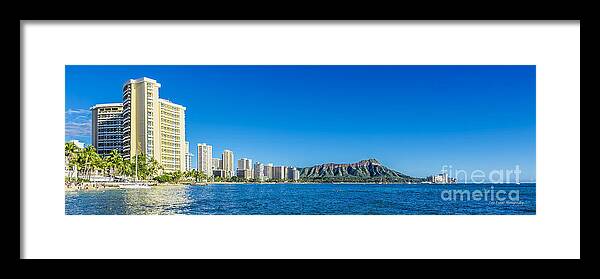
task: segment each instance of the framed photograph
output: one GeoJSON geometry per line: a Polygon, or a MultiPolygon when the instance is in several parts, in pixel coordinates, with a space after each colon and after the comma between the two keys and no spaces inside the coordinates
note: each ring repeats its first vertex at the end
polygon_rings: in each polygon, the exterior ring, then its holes
{"type": "Polygon", "coordinates": [[[579,258],[580,154],[580,21],[544,22],[312,22],[172,22],[168,24],[102,23],[46,23],[22,22],[24,57],[25,144],[24,225],[22,255],[27,258],[512,258],[579,258]],[[546,244],[550,240],[556,245],[550,250],[546,244]],[[146,249],[150,241],[156,248],[146,249]]]}

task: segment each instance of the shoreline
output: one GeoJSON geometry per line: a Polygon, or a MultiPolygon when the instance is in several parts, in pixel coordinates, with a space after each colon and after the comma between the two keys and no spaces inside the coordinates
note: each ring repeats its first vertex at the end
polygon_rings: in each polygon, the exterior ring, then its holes
{"type": "Polygon", "coordinates": [[[118,186],[109,184],[105,182],[82,182],[78,183],[66,183],[64,184],[64,188],[65,192],[77,191],[88,190],[99,190],[112,189],[116,189],[120,188],[118,186]]]}
{"type": "MultiPolygon", "coordinates": [[[[455,183],[445,184],[423,183],[393,183],[385,182],[387,183],[371,182],[205,182],[201,183],[177,183],[179,184],[167,183],[163,184],[157,183],[151,184],[151,187],[169,187],[192,186],[199,187],[211,185],[231,185],[254,184],[279,185],[284,185],[288,184],[295,185],[327,184],[338,185],[385,185],[432,185],[475,185],[479,184],[484,185],[519,185],[515,183],[455,183]]],[[[100,190],[123,189],[118,186],[119,182],[86,182],[74,183],[65,183],[64,188],[65,192],[82,191],[96,191],[100,190]]],[[[536,184],[536,182],[521,182],[521,184],[536,184]]]]}

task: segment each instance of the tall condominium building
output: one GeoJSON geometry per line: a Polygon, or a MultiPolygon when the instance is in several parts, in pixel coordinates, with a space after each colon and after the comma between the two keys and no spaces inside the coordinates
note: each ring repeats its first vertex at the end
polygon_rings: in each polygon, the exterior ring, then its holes
{"type": "Polygon", "coordinates": [[[299,180],[299,174],[300,174],[299,170],[294,167],[287,167],[287,171],[286,169],[287,175],[287,179],[290,180],[295,181],[299,180]]]}
{"type": "Polygon", "coordinates": [[[284,166],[274,166],[273,169],[273,179],[277,179],[282,180],[286,179],[287,175],[286,170],[288,169],[284,166]]]}
{"type": "Polygon", "coordinates": [[[146,78],[131,79],[126,82],[123,87],[123,158],[131,158],[137,154],[145,154],[157,160],[160,160],[159,148],[155,146],[160,142],[159,138],[159,111],[158,96],[160,84],[153,80],[146,78]]]}
{"type": "Polygon", "coordinates": [[[251,179],[253,178],[252,174],[253,174],[251,170],[249,169],[239,169],[237,170],[237,174],[236,176],[240,178],[247,179],[251,179]]]}
{"type": "Polygon", "coordinates": [[[198,153],[197,166],[198,170],[203,172],[203,173],[209,177],[213,176],[213,157],[212,146],[204,143],[200,144],[197,144],[197,155],[198,153]]]}
{"type": "Polygon", "coordinates": [[[214,169],[212,172],[213,177],[225,177],[225,173],[224,170],[220,169],[214,169]]]}
{"type": "Polygon", "coordinates": [[[235,175],[234,172],[234,159],[233,152],[229,150],[224,150],[223,155],[222,153],[223,169],[225,172],[225,177],[231,177],[235,175]]]}
{"type": "Polygon", "coordinates": [[[164,172],[185,171],[185,107],[159,98],[159,89],[162,85],[155,80],[143,77],[138,79],[129,79],[123,87],[123,158],[130,159],[136,154],[144,154],[155,159],[162,165],[164,172]]]}
{"type": "Polygon", "coordinates": [[[237,176],[242,177],[246,179],[250,179],[253,177],[252,166],[252,159],[242,158],[238,160],[237,176]]]}
{"type": "Polygon", "coordinates": [[[110,103],[108,104],[98,104],[90,108],[92,115],[92,144],[96,149],[97,153],[102,156],[106,156],[114,149],[121,153],[123,148],[122,116],[123,106],[121,103],[110,103]]]}
{"type": "Polygon", "coordinates": [[[180,105],[176,104],[164,99],[159,99],[160,107],[160,151],[160,161],[164,169],[168,172],[173,172],[178,170],[185,171],[185,112],[186,108],[180,105]]]}
{"type": "Polygon", "coordinates": [[[264,173],[265,179],[272,179],[273,177],[273,165],[274,164],[270,163],[264,166],[264,173]]]}
{"type": "Polygon", "coordinates": [[[238,169],[244,169],[251,170],[252,168],[252,159],[242,158],[238,160],[238,169]]]}
{"type": "Polygon", "coordinates": [[[256,162],[253,167],[253,176],[254,178],[260,180],[258,181],[263,181],[266,179],[264,173],[264,164],[260,163],[261,162],[256,162]]]}
{"type": "Polygon", "coordinates": [[[189,143],[187,140],[185,143],[185,148],[186,152],[185,156],[186,166],[186,171],[190,171],[192,168],[192,155],[189,150],[189,143]]]}
{"type": "Polygon", "coordinates": [[[223,160],[220,158],[212,158],[212,169],[215,170],[223,170],[223,160]]]}

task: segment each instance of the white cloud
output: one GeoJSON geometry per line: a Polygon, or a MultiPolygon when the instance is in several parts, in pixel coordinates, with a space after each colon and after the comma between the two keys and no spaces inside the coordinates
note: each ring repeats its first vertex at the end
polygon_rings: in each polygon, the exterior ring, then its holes
{"type": "Polygon", "coordinates": [[[92,124],[91,121],[91,111],[84,109],[68,109],[65,113],[65,134],[67,137],[72,136],[87,136],[91,135],[92,124]]]}
{"type": "Polygon", "coordinates": [[[90,114],[92,113],[88,110],[84,109],[69,109],[65,112],[67,115],[76,114],[90,114]]]}

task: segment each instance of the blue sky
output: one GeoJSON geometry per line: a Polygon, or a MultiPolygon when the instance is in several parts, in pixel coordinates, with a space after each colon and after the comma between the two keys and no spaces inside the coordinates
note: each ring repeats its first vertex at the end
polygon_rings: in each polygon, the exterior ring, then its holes
{"type": "Polygon", "coordinates": [[[90,144],[90,107],[97,103],[120,102],[122,84],[130,78],[149,77],[161,83],[160,96],[186,107],[186,134],[193,154],[197,143],[213,144],[213,156],[218,157],[224,148],[233,150],[235,159],[245,157],[262,162],[301,167],[330,162],[348,163],[374,157],[387,166],[412,176],[424,177],[439,172],[443,165],[451,165],[454,170],[462,169],[468,172],[478,169],[488,173],[493,170],[514,169],[517,164],[521,170],[521,181],[535,180],[535,66],[66,66],[66,97],[65,102],[66,140],[77,139],[90,144]]]}

